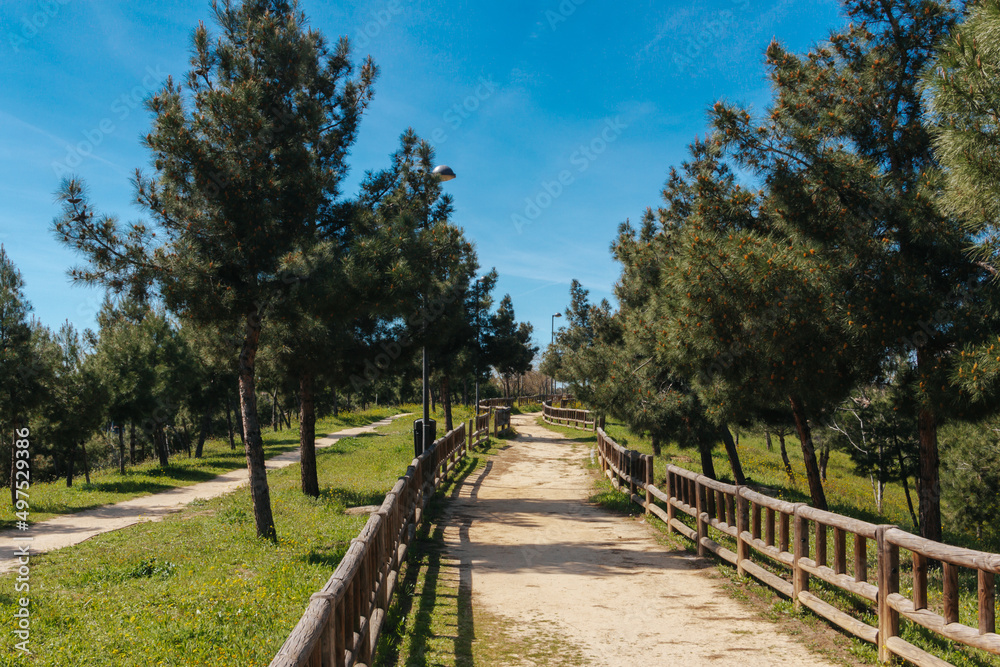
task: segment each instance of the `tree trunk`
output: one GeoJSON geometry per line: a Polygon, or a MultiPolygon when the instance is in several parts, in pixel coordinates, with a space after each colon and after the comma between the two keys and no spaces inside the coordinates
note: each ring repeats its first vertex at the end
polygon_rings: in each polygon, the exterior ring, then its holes
{"type": "Polygon", "coordinates": [[[780,450],[781,455],[785,471],[790,483],[794,483],[794,476],[786,448],[784,428],[778,434],[780,450]]]}
{"type": "Polygon", "coordinates": [[[721,435],[730,464],[735,484],[740,485],[744,485],[746,480],[739,457],[738,451],[732,435],[727,425],[723,425],[721,429],[721,435]]]}
{"type": "MultiPolygon", "coordinates": [[[[939,456],[937,432],[937,418],[931,406],[924,405],[919,409],[918,418],[920,481],[918,487],[920,526],[921,536],[927,539],[940,542],[942,538],[940,499],[939,456]]],[[[925,369],[934,362],[931,356],[923,347],[917,350],[917,362],[918,372],[921,382],[925,381],[925,369]]]]}
{"type": "Polygon", "coordinates": [[[77,443],[74,442],[68,457],[66,473],[66,484],[67,488],[72,487],[73,483],[75,463],[77,443]]]}
{"type": "Polygon", "coordinates": [[[335,417],[339,416],[338,394],[336,389],[333,389],[332,395],[333,407],[333,416],[335,417]]]}
{"type": "Polygon", "coordinates": [[[660,438],[656,435],[651,435],[651,444],[654,456],[661,456],[661,451],[660,438]]]}
{"type": "Polygon", "coordinates": [[[451,432],[453,428],[452,408],[450,390],[450,380],[447,374],[442,375],[440,392],[445,419],[445,433],[451,432]]]}
{"type": "Polygon", "coordinates": [[[824,441],[820,448],[819,467],[822,482],[827,482],[827,471],[830,454],[830,446],[824,437],[824,441]]]}
{"type": "Polygon", "coordinates": [[[789,398],[801,445],[809,488],[814,508],[824,510],[828,508],[822,483],[813,443],[812,436],[803,405],[797,397],[793,396],[789,398]]]}
{"type": "Polygon", "coordinates": [[[82,452],[84,469],[85,475],[85,481],[88,486],[91,482],[90,475],[90,471],[87,450],[85,440],[80,443],[82,452]]]}
{"type": "Polygon", "coordinates": [[[717,479],[714,467],[714,462],[712,456],[712,444],[707,441],[699,441],[699,449],[701,457],[702,474],[712,479],[717,479]]]}
{"type": "Polygon", "coordinates": [[[154,427],[153,438],[154,436],[154,447],[158,455],[160,466],[166,468],[169,464],[169,459],[168,446],[165,431],[163,424],[157,423],[154,427]]]}
{"type": "Polygon", "coordinates": [[[184,446],[188,454],[188,458],[192,458],[192,452],[191,448],[192,438],[187,420],[182,420],[182,431],[177,434],[184,446]]]}
{"type": "Polygon", "coordinates": [[[235,401],[237,410],[236,429],[240,438],[241,446],[245,448],[246,440],[242,416],[241,401],[239,391],[239,385],[238,388],[237,396],[235,401]]]}
{"type": "Polygon", "coordinates": [[[124,425],[122,424],[118,426],[119,446],[119,470],[120,474],[124,475],[126,471],[125,454],[124,429],[124,425]]]}
{"type": "Polygon", "coordinates": [[[277,396],[278,392],[276,388],[271,395],[271,415],[272,431],[276,432],[280,430],[280,425],[278,421],[278,417],[277,396]]]}
{"type": "Polygon", "coordinates": [[[764,432],[765,436],[766,446],[768,451],[773,451],[771,435],[770,430],[765,428],[764,432]]]}
{"type": "Polygon", "coordinates": [[[316,459],[315,440],[315,427],[314,380],[312,373],[305,372],[300,377],[300,457],[301,489],[306,496],[319,497],[318,475],[316,459]]]}
{"type": "Polygon", "coordinates": [[[130,461],[131,465],[136,465],[136,429],[134,422],[130,422],[130,461]]]}
{"type": "Polygon", "coordinates": [[[195,452],[195,458],[202,458],[204,445],[208,435],[211,424],[211,409],[206,408],[201,421],[195,452]]]}
{"type": "Polygon", "coordinates": [[[898,453],[901,475],[901,481],[906,499],[908,508],[915,530],[920,531],[920,523],[914,508],[908,482],[908,476],[905,471],[906,470],[903,455],[900,450],[898,453]]]}
{"type": "Polygon", "coordinates": [[[232,416],[231,401],[229,396],[227,393],[226,402],[226,412],[228,435],[231,450],[235,450],[235,437],[232,416]]]}
{"type": "Polygon", "coordinates": [[[255,380],[255,360],[261,333],[261,319],[255,307],[245,315],[246,332],[239,360],[239,389],[246,455],[249,473],[250,489],[253,505],[257,536],[276,542],[277,538],[271,506],[262,439],[258,419],[255,380]]]}

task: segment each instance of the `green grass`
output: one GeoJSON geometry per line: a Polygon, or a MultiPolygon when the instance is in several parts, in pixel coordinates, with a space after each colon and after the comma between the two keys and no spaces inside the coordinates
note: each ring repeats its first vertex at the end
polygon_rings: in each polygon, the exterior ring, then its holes
{"type": "MultiPolygon", "coordinates": [[[[853,463],[847,453],[835,450],[831,453],[824,485],[830,511],[875,523],[892,523],[905,530],[913,529],[902,486],[896,482],[885,488],[882,513],[878,513],[869,479],[855,475],[853,463]]],[[[777,497],[794,502],[809,502],[809,490],[799,441],[794,435],[786,436],[786,447],[793,471],[792,481],[785,473],[776,436],[772,436],[773,450],[768,452],[763,435],[743,432],[740,436],[738,449],[748,484],[765,487],[773,491],[777,497]]],[[[674,442],[663,442],[661,446],[661,454],[656,463],[656,480],[663,480],[666,465],[671,464],[699,473],[703,472],[699,453],[692,449],[682,449],[674,442]]],[[[653,454],[652,444],[648,437],[637,436],[621,423],[608,419],[604,431],[620,445],[647,454],[653,454]]],[[[713,463],[719,480],[733,482],[729,460],[721,444],[713,452],[713,463]]],[[[585,431],[543,424],[548,427],[584,442],[596,442],[596,435],[585,431]]],[[[910,479],[912,502],[917,503],[916,492],[910,479]]]]}
{"type": "MultiPolygon", "coordinates": [[[[0,665],[35,666],[91,665],[267,665],[303,613],[310,596],[327,580],[368,517],[344,515],[345,506],[378,504],[412,459],[412,422],[404,417],[374,433],[345,439],[317,454],[322,497],[313,500],[300,494],[298,465],[268,473],[278,538],[277,544],[256,538],[248,489],[194,504],[160,522],[144,524],[95,537],[74,547],[31,558],[31,658],[20,657],[13,648],[16,637],[6,632],[0,652],[0,665]]],[[[0,613],[10,620],[16,607],[15,575],[0,576],[0,613]]],[[[456,420],[468,416],[456,408],[456,420]]]]}
{"type": "MultiPolygon", "coordinates": [[[[29,493],[31,523],[43,521],[57,516],[153,494],[210,480],[217,476],[246,466],[245,453],[237,438],[237,448],[231,450],[227,439],[213,439],[206,441],[202,459],[188,458],[185,452],[172,455],[169,466],[163,467],[153,460],[129,467],[123,476],[116,468],[92,471],[90,484],[86,484],[82,474],[76,476],[73,487],[66,487],[65,478],[44,483],[32,482],[29,493]]],[[[342,413],[337,417],[327,417],[317,421],[316,432],[319,436],[348,428],[366,425],[404,411],[396,408],[384,407],[361,412],[342,413]]],[[[293,428],[263,434],[265,457],[269,458],[299,447],[298,425],[293,422],[293,428]]],[[[10,503],[4,503],[0,518],[0,529],[12,527],[16,519],[10,503]]]]}

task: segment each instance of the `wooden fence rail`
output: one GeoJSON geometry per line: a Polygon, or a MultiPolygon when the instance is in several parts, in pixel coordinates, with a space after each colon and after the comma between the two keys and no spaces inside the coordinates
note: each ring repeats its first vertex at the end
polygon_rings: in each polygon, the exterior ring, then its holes
{"type": "Polygon", "coordinates": [[[711,552],[736,567],[740,575],[749,575],[848,632],[877,646],[880,659],[887,662],[897,655],[921,667],[948,666],[946,662],[899,638],[900,616],[947,639],[1000,656],[1000,638],[995,629],[995,576],[1000,570],[1000,555],[960,548],[927,540],[889,525],[877,525],[764,495],[747,487],[722,483],[673,465],[666,466],[666,491],[654,485],[654,459],[616,444],[601,428],[597,428],[597,448],[602,472],[648,513],[663,519],[669,532],[676,532],[695,542],[699,556],[711,552]],[[878,625],[874,627],[834,606],[809,591],[810,576],[869,602],[878,625]],[[959,622],[958,568],[975,571],[978,583],[977,628],[959,622]],[[942,562],[943,615],[928,610],[928,562],[934,560],[942,562]],[[910,551],[913,564],[912,599],[901,595],[899,581],[900,548],[910,551]],[[735,553],[710,537],[711,528],[735,540],[735,553]],[[695,529],[678,518],[678,511],[695,519],[695,529]],[[870,580],[869,553],[875,556],[874,583],[870,580]]]}
{"type": "Polygon", "coordinates": [[[378,511],[372,515],[323,588],[312,596],[304,614],[270,664],[274,667],[364,667],[371,664],[382,626],[398,582],[399,572],[417,527],[421,523],[428,500],[472,448],[485,442],[489,436],[491,414],[487,413],[476,416],[441,438],[411,463],[406,472],[387,494],[378,511]]]}
{"type": "MultiPolygon", "coordinates": [[[[546,400],[543,404],[543,421],[550,424],[567,426],[584,430],[596,430],[597,426],[597,421],[595,413],[587,410],[566,408],[562,407],[558,408],[552,406],[553,400],[546,400]]],[[[568,401],[563,398],[562,403],[564,404],[568,401]]]]}

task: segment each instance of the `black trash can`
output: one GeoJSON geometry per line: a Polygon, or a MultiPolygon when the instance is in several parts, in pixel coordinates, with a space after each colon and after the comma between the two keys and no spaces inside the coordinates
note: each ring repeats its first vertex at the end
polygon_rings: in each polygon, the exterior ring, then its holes
{"type": "Polygon", "coordinates": [[[414,420],[414,447],[415,457],[419,457],[425,450],[431,446],[436,439],[436,421],[432,419],[428,419],[428,441],[425,446],[423,442],[423,419],[414,420]]]}

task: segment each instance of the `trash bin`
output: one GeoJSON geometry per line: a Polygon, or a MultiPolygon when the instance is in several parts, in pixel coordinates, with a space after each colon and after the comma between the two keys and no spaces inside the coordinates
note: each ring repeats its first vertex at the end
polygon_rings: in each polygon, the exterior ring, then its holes
{"type": "Polygon", "coordinates": [[[436,421],[432,419],[428,420],[429,429],[428,430],[428,441],[425,446],[423,442],[423,419],[414,420],[414,447],[415,457],[419,457],[425,450],[431,446],[436,439],[436,421]]]}

